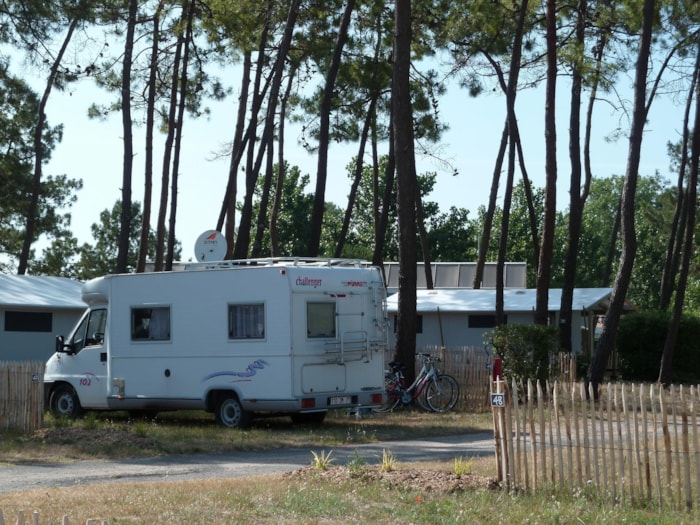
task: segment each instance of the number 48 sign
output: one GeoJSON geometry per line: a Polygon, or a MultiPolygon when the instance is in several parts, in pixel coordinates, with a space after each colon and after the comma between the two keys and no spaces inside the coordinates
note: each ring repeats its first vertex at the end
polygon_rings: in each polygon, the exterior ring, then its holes
{"type": "Polygon", "coordinates": [[[505,393],[491,393],[491,406],[494,407],[505,407],[506,403],[505,402],[505,393]]]}

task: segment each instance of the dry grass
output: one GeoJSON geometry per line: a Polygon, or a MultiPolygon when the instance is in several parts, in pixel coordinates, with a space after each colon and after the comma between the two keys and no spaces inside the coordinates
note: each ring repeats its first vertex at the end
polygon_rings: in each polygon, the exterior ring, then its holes
{"type": "MultiPolygon", "coordinates": [[[[223,479],[181,482],[121,483],[74,487],[64,487],[3,494],[0,506],[8,522],[12,522],[21,510],[38,512],[42,523],[59,523],[63,516],[69,516],[71,523],[85,523],[88,518],[106,520],[112,525],[122,524],[273,523],[312,523],[319,522],[338,523],[379,522],[394,523],[392,507],[407,499],[406,494],[416,494],[407,500],[450,498],[467,490],[488,491],[488,479],[475,474],[458,478],[451,470],[451,462],[441,463],[400,465],[394,472],[383,472],[376,466],[366,466],[358,470],[339,465],[323,471],[311,466],[286,475],[259,476],[242,479],[223,479]]],[[[478,459],[479,465],[489,470],[488,460],[478,459]]]]}
{"type": "MultiPolygon", "coordinates": [[[[309,457],[310,466],[284,475],[174,482],[120,483],[32,490],[0,495],[0,509],[8,523],[14,523],[20,511],[39,513],[39,523],[59,523],[67,515],[72,523],[85,523],[89,518],[105,520],[111,525],[140,524],[333,524],[367,523],[460,524],[472,522],[481,524],[524,523],[674,524],[697,523],[697,515],[667,509],[612,507],[594,494],[544,489],[530,495],[493,490],[490,478],[497,472],[494,458],[469,458],[470,473],[456,474],[454,461],[398,465],[388,473],[358,457],[323,471],[312,467],[313,457],[309,457]]],[[[321,427],[295,427],[286,420],[264,420],[249,431],[224,431],[195,414],[191,419],[165,418],[145,423],[90,418],[69,426],[54,426],[45,434],[27,438],[0,436],[0,461],[30,461],[48,457],[59,459],[58,449],[72,458],[93,457],[128,457],[128,453],[160,453],[197,450],[208,444],[206,451],[249,450],[304,444],[318,449],[344,443],[356,443],[490,429],[490,415],[441,414],[435,415],[409,412],[359,420],[332,417],[321,427]],[[128,437],[135,442],[114,452],[110,432],[122,439],[128,437]],[[90,446],[69,443],[76,432],[88,440],[90,446]]]]}
{"type": "MultiPolygon", "coordinates": [[[[112,525],[120,523],[279,523],[313,522],[316,516],[325,516],[345,509],[331,521],[338,522],[355,513],[359,498],[367,498],[356,521],[376,521],[390,502],[395,489],[375,502],[374,498],[385,486],[381,479],[366,479],[359,486],[354,474],[370,472],[373,467],[366,465],[356,468],[334,464],[328,474],[337,477],[332,484],[316,475],[317,469],[306,470],[297,477],[271,476],[235,479],[158,483],[126,483],[73,487],[61,487],[4,494],[0,498],[0,507],[9,523],[13,522],[20,510],[39,513],[40,523],[59,522],[65,514],[72,523],[84,523],[89,518],[105,519],[112,525]]],[[[333,413],[318,427],[292,425],[288,418],[260,419],[251,429],[243,431],[222,429],[214,424],[209,413],[190,413],[168,414],[151,421],[131,420],[124,414],[89,414],[86,418],[71,422],[48,420],[46,427],[30,436],[4,435],[0,438],[0,463],[64,462],[82,459],[109,458],[125,459],[143,455],[218,453],[246,450],[260,450],[293,446],[331,447],[345,444],[378,442],[384,440],[464,433],[490,429],[489,414],[472,415],[452,413],[438,414],[403,411],[358,419],[333,413]]],[[[426,465],[423,473],[433,486],[454,467],[451,463],[426,465]]],[[[417,468],[402,466],[397,470],[417,483],[421,483],[417,468]]]]}
{"type": "Polygon", "coordinates": [[[202,412],[168,414],[153,420],[131,420],[124,414],[89,414],[85,419],[69,422],[47,419],[46,427],[29,436],[3,435],[0,439],[0,464],[38,461],[61,462],[83,459],[113,459],[171,454],[223,454],[235,451],[264,450],[298,446],[312,446],[318,449],[346,444],[372,443],[394,439],[416,438],[428,436],[462,434],[490,429],[492,419],[484,414],[462,414],[452,413],[438,414],[404,411],[399,413],[382,414],[357,420],[353,417],[332,413],[321,426],[293,425],[288,418],[273,418],[257,420],[252,428],[245,431],[222,429],[213,422],[210,415],[202,412]]]}
{"type": "Polygon", "coordinates": [[[39,512],[39,523],[60,523],[63,516],[70,516],[70,523],[84,523],[89,519],[105,520],[111,525],[144,524],[192,525],[203,524],[352,524],[361,523],[394,524],[401,523],[454,525],[468,523],[491,525],[507,523],[566,524],[570,523],[674,525],[697,523],[696,515],[669,509],[631,508],[606,504],[587,494],[540,491],[531,495],[509,493],[487,486],[488,474],[495,472],[494,460],[490,458],[473,458],[471,475],[457,477],[452,462],[400,464],[394,472],[383,472],[376,466],[363,465],[359,469],[342,464],[323,471],[308,467],[283,475],[168,483],[119,483],[80,487],[64,487],[1,495],[0,506],[8,523],[13,523],[20,510],[39,512]]]}

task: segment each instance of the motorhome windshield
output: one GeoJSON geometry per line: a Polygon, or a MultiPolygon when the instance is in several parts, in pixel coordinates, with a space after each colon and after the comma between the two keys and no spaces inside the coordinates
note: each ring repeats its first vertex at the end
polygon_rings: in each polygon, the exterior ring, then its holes
{"type": "Polygon", "coordinates": [[[75,353],[79,353],[85,346],[103,345],[107,314],[107,309],[89,310],[81,320],[71,336],[69,343],[71,350],[75,353]]]}

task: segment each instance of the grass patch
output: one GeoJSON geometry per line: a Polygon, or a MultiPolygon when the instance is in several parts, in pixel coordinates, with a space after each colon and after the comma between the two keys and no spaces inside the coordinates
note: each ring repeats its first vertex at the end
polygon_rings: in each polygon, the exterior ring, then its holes
{"type": "Polygon", "coordinates": [[[382,452],[381,470],[385,472],[391,472],[396,470],[397,466],[397,462],[396,458],[392,452],[386,449],[385,448],[382,452]]]}
{"type": "Polygon", "coordinates": [[[312,451],[313,457],[314,457],[313,464],[316,469],[323,471],[327,471],[334,462],[335,461],[332,455],[332,451],[327,453],[323,451],[319,453],[312,451]]]}
{"type": "Polygon", "coordinates": [[[454,472],[456,476],[466,475],[471,473],[471,468],[472,460],[463,458],[464,457],[455,458],[454,465],[454,472]]]}
{"type": "Polygon", "coordinates": [[[460,434],[490,430],[491,420],[489,414],[474,414],[407,412],[376,415],[359,420],[331,412],[322,425],[293,425],[288,417],[256,419],[251,428],[246,430],[226,429],[217,426],[210,414],[203,412],[180,412],[166,413],[155,418],[131,418],[125,413],[103,413],[93,412],[80,419],[69,421],[46,417],[44,428],[29,436],[7,433],[0,435],[0,463],[12,463],[37,461],[62,462],[83,459],[115,459],[172,454],[224,454],[232,452],[307,446],[320,449],[338,446],[433,436],[460,434]]]}

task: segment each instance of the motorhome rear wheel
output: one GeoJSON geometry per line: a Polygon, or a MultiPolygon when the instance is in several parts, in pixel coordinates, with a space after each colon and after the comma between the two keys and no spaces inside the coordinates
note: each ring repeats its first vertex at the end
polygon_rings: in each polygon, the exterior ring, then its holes
{"type": "Polygon", "coordinates": [[[221,395],[216,410],[216,421],[221,425],[228,428],[237,428],[241,429],[246,428],[252,423],[252,415],[243,409],[240,402],[234,393],[221,395]]]}

